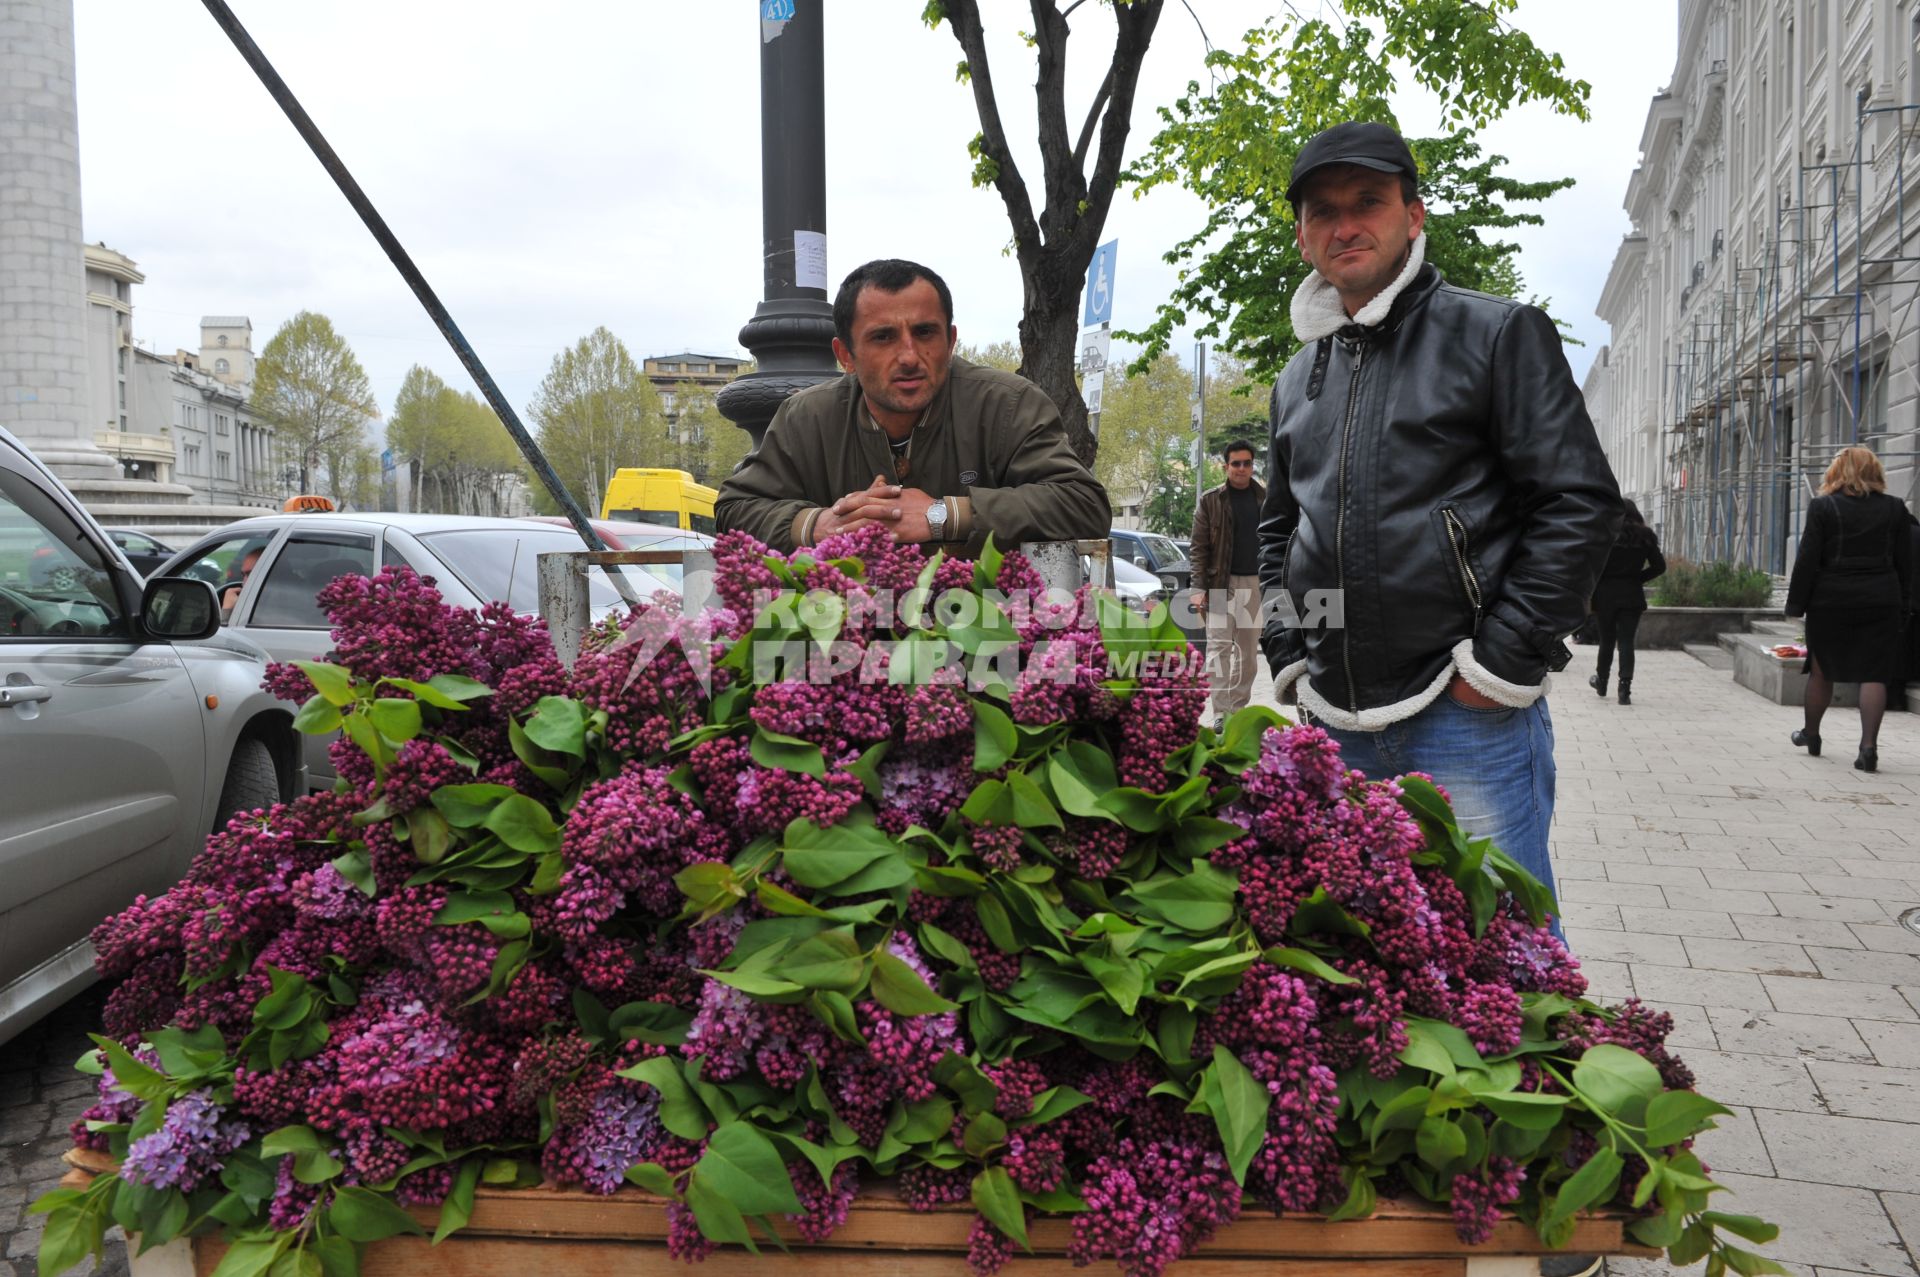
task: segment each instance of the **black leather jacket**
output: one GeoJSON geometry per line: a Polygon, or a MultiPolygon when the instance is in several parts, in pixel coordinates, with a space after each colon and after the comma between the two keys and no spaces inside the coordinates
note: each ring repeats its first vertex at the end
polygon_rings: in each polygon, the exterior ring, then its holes
{"type": "Polygon", "coordinates": [[[1300,658],[1317,697],[1355,717],[1430,694],[1451,664],[1484,692],[1493,680],[1529,690],[1569,660],[1562,638],[1576,628],[1622,517],[1618,488],[1549,318],[1538,308],[1452,286],[1430,265],[1421,268],[1376,327],[1349,326],[1302,349],[1281,372],[1271,401],[1270,483],[1260,528],[1262,586],[1287,590],[1304,618],[1309,590],[1344,590],[1344,628],[1300,629],[1269,621],[1262,642],[1275,673],[1300,658]],[[1470,639],[1470,659],[1456,661],[1455,648],[1470,639]]]}

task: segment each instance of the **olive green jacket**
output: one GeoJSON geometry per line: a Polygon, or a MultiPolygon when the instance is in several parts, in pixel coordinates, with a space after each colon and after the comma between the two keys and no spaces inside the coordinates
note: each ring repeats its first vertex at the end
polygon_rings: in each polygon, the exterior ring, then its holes
{"type": "MultiPolygon", "coordinates": [[[[1042,390],[1024,378],[955,359],[947,382],[916,428],[905,485],[954,501],[947,540],[957,552],[977,552],[990,531],[1001,548],[1020,542],[1106,538],[1112,520],[1106,491],[1070,448],[1057,409],[1042,390]]],[[[857,378],[845,375],[793,395],[778,409],[761,443],[721,485],[714,512],[719,531],[743,530],[781,552],[793,551],[812,511],[870,486],[876,475],[896,475],[886,435],[870,418],[857,378]]]]}

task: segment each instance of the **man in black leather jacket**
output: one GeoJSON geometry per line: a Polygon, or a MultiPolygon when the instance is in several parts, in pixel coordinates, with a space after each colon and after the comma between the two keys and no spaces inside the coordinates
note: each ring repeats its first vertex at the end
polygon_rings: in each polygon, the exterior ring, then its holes
{"type": "Polygon", "coordinates": [[[1279,695],[1297,681],[1301,709],[1340,741],[1347,761],[1374,776],[1426,771],[1449,790],[1464,829],[1485,836],[1551,886],[1547,844],[1553,797],[1552,729],[1544,698],[1549,675],[1570,659],[1562,639],[1576,627],[1622,515],[1618,490],[1550,320],[1540,309],[1449,285],[1425,259],[1417,168],[1401,136],[1384,125],[1348,123],[1314,137],[1297,157],[1289,189],[1301,251],[1315,269],[1291,301],[1294,329],[1305,348],[1283,369],[1271,401],[1270,485],[1261,520],[1261,576],[1270,601],[1286,590],[1294,608],[1277,610],[1262,635],[1279,695]],[[1284,621],[1311,616],[1313,591],[1338,591],[1325,627],[1291,628],[1284,621]]]}

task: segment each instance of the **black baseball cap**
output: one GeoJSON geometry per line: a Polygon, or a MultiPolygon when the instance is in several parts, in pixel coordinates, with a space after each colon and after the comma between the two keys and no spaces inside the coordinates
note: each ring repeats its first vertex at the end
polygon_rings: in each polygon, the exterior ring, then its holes
{"type": "Polygon", "coordinates": [[[1315,135],[1302,147],[1293,164],[1285,197],[1291,203],[1297,202],[1299,192],[1306,179],[1317,170],[1333,165],[1354,165],[1383,172],[1403,174],[1418,183],[1418,167],[1403,137],[1390,126],[1369,122],[1349,121],[1334,126],[1315,135]]]}

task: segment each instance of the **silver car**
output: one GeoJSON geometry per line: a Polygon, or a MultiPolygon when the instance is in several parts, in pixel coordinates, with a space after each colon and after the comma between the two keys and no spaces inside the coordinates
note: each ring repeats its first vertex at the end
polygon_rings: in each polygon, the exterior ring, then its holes
{"type": "Polygon", "coordinates": [[[177,882],[208,835],[235,812],[264,806],[305,788],[289,707],[260,690],[266,655],[243,638],[218,635],[217,599],[205,584],[156,578],[143,584],[122,553],[58,480],[11,435],[0,428],[0,1044],[92,980],[91,928],[142,893],[158,894],[177,882]]]}
{"type": "MultiPolygon", "coordinates": [[[[526,615],[539,612],[537,562],[539,554],[582,550],[582,540],[569,528],[531,520],[474,516],[325,511],[284,513],[244,519],[222,527],[172,557],[160,573],[206,581],[218,590],[227,631],[255,641],[276,661],[324,660],[333,647],[329,624],[316,599],[317,592],[342,574],[370,575],[389,565],[404,565],[433,580],[448,605],[472,609],[500,599],[526,615]]],[[[712,539],[698,533],[621,523],[607,526],[610,544],[633,550],[677,550],[709,546],[712,539]]],[[[330,788],[336,779],[326,737],[307,737],[305,756],[311,786],[330,788]]],[[[621,597],[602,574],[589,581],[595,612],[612,609],[621,597]]],[[[628,570],[645,573],[656,587],[677,589],[681,579],[678,564],[628,570]]]]}

